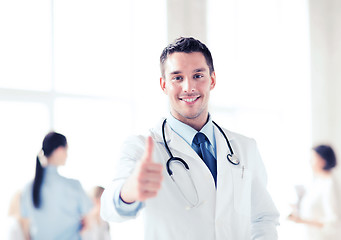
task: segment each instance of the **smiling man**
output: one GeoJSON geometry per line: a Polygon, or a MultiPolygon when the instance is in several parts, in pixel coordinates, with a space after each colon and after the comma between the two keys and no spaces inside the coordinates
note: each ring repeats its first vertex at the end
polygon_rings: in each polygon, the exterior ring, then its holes
{"type": "Polygon", "coordinates": [[[215,86],[216,81],[214,71],[211,71],[202,52],[194,52],[190,53],[182,52],[175,52],[168,57],[167,60],[163,60],[164,65],[162,74],[163,76],[160,80],[160,84],[163,91],[168,95],[171,107],[171,114],[178,120],[192,127],[198,131],[205,125],[208,117],[208,103],[210,92],[215,86]]]}
{"type": "Polygon", "coordinates": [[[145,239],[196,239],[210,240],[216,239],[249,240],[277,240],[278,213],[266,189],[266,173],[254,140],[222,128],[212,120],[213,116],[209,115],[208,104],[211,90],[216,86],[216,80],[211,53],[203,43],[193,38],[179,38],[163,50],[160,59],[161,72],[160,85],[163,92],[168,96],[170,105],[170,114],[150,130],[150,136],[136,136],[128,139],[124,145],[114,178],[102,195],[102,205],[101,214],[104,219],[110,221],[122,221],[133,218],[140,212],[144,212],[145,228],[145,239]]]}

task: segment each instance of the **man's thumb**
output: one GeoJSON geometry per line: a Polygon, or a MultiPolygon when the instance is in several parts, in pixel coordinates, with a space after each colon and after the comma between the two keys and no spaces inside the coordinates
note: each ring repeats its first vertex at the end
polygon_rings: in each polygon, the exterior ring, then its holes
{"type": "Polygon", "coordinates": [[[151,162],[152,162],[152,156],[153,152],[154,144],[153,140],[151,136],[148,136],[146,140],[145,151],[144,157],[144,161],[151,162]]]}

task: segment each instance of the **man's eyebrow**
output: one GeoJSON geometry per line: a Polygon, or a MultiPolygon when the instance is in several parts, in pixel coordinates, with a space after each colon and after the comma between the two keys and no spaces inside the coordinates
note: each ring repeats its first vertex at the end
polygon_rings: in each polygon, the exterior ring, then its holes
{"type": "Polygon", "coordinates": [[[193,71],[195,73],[200,72],[204,72],[207,70],[204,68],[200,68],[196,69],[193,71]]]}
{"type": "Polygon", "coordinates": [[[170,75],[174,75],[182,73],[183,72],[177,70],[172,72],[171,71],[170,75]]]}
{"type": "MultiPolygon", "coordinates": [[[[204,72],[207,70],[204,68],[199,68],[194,70],[193,69],[193,73],[204,72]]],[[[170,75],[173,75],[180,74],[183,72],[179,70],[177,70],[170,73],[170,75]]]]}

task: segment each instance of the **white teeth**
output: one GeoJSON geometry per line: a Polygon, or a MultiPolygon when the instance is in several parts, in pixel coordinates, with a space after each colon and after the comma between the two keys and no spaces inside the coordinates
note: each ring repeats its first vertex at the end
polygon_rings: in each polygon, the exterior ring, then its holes
{"type": "Polygon", "coordinates": [[[183,99],[183,101],[188,102],[192,102],[196,100],[198,98],[192,98],[190,99],[183,99]]]}

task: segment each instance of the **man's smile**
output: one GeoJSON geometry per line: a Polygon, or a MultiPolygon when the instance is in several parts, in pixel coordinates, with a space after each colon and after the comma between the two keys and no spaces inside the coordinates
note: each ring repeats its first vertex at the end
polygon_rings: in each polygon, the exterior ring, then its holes
{"type": "Polygon", "coordinates": [[[198,96],[184,97],[182,97],[178,98],[182,101],[186,102],[187,103],[193,103],[198,100],[201,96],[200,95],[198,96]]]}

